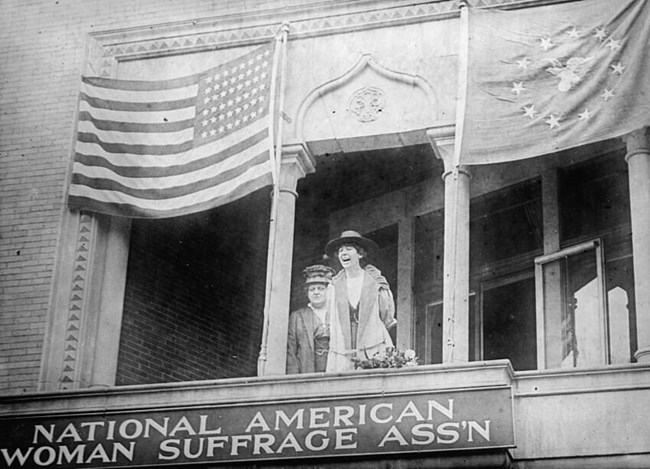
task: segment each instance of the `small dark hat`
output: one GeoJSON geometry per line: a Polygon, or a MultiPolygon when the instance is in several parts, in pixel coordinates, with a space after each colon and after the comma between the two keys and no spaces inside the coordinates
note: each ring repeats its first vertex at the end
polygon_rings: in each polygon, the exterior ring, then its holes
{"type": "Polygon", "coordinates": [[[337,238],[330,240],[326,246],[325,251],[330,258],[334,258],[339,247],[344,244],[355,244],[361,247],[367,251],[368,255],[374,254],[378,249],[377,244],[373,241],[352,230],[348,230],[341,233],[341,235],[337,238]]]}
{"type": "Polygon", "coordinates": [[[335,270],[327,266],[318,264],[304,268],[303,272],[305,279],[305,285],[317,283],[329,284],[335,272],[335,270]]]}

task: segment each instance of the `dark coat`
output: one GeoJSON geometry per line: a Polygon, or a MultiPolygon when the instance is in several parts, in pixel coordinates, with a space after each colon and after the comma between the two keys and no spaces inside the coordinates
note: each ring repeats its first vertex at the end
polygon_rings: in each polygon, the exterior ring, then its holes
{"type": "Polygon", "coordinates": [[[304,307],[291,313],[289,319],[286,370],[287,374],[304,373],[314,372],[314,332],[319,323],[318,319],[312,309],[308,307],[304,307]]]}

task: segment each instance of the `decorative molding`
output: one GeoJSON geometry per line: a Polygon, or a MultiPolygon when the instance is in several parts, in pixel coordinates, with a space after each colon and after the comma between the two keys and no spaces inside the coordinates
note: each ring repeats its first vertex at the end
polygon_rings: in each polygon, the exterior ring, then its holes
{"type": "Polygon", "coordinates": [[[427,100],[431,105],[431,109],[435,108],[436,99],[434,90],[428,82],[419,76],[394,71],[382,66],[369,54],[364,54],[352,68],[339,77],[327,82],[310,92],[300,105],[297,113],[296,128],[298,138],[304,141],[304,122],[307,112],[317,100],[343,86],[361,73],[365,68],[369,68],[384,77],[390,80],[407,84],[418,87],[425,93],[427,100]]]}
{"type": "Polygon", "coordinates": [[[639,154],[647,156],[650,155],[650,127],[643,127],[645,128],[638,129],[623,136],[621,140],[625,141],[627,153],[624,160],[629,163],[630,158],[639,154]]]}
{"type": "Polygon", "coordinates": [[[333,3],[305,5],[272,9],[262,12],[245,12],[217,17],[122,30],[117,30],[91,34],[91,39],[95,44],[90,47],[102,49],[101,58],[89,53],[89,59],[95,59],[89,70],[97,71],[99,76],[110,76],[112,58],[119,61],[197,52],[258,44],[269,40],[275,36],[283,22],[290,22],[290,40],[412,23],[458,16],[458,0],[407,2],[400,0],[378,9],[377,3],[368,1],[346,2],[340,9],[347,9],[344,13],[332,14],[333,3]]]}
{"type": "Polygon", "coordinates": [[[352,115],[358,121],[362,123],[374,122],[380,117],[386,106],[386,102],[385,93],[380,89],[373,87],[364,87],[353,94],[348,103],[348,113],[352,115]]]}
{"type": "MultiPolygon", "coordinates": [[[[260,44],[275,36],[284,21],[291,25],[289,40],[297,40],[312,37],[429,21],[435,21],[459,16],[459,5],[462,0],[423,0],[417,1],[395,0],[378,3],[374,0],[334,0],[294,6],[267,7],[263,10],[231,12],[212,17],[94,33],[90,34],[91,43],[88,56],[87,73],[97,76],[110,77],[116,61],[134,60],[260,44]]],[[[481,8],[522,8],[565,2],[573,0],[468,0],[470,7],[481,8]]]]}
{"type": "Polygon", "coordinates": [[[427,137],[436,157],[444,162],[445,172],[443,177],[454,168],[455,164],[454,160],[455,144],[455,124],[441,127],[428,129],[426,133],[427,137]]]}
{"type": "Polygon", "coordinates": [[[70,296],[63,351],[63,360],[58,388],[64,390],[74,389],[78,380],[80,357],[81,333],[90,268],[92,243],[95,230],[95,225],[91,216],[82,212],[79,217],[79,224],[76,239],[70,296]]]}

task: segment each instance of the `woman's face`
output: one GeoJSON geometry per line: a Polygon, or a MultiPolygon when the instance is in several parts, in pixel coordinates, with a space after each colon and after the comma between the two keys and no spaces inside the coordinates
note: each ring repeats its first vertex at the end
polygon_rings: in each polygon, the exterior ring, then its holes
{"type": "Polygon", "coordinates": [[[308,298],[313,307],[321,307],[325,305],[326,301],[326,286],[323,284],[310,284],[307,289],[308,298]]]}
{"type": "Polygon", "coordinates": [[[359,263],[362,256],[358,251],[356,247],[352,245],[348,245],[344,244],[339,248],[338,253],[338,257],[339,261],[344,269],[359,266],[359,263]]]}

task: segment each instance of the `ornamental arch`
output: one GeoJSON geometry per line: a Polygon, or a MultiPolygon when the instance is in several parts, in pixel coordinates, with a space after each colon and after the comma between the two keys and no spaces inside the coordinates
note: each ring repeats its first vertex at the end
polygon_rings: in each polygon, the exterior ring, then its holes
{"type": "MultiPolygon", "coordinates": [[[[355,229],[377,240],[381,249],[374,261],[388,279],[397,302],[398,326],[393,338],[400,347],[413,347],[413,300],[411,292],[413,279],[413,215],[427,205],[427,194],[441,190],[438,178],[444,169],[426,140],[426,129],[441,124],[445,116],[432,85],[420,76],[387,68],[372,54],[364,53],[351,67],[339,76],[331,78],[310,91],[301,102],[296,114],[295,135],[315,157],[316,171],[299,182],[294,260],[293,304],[299,305],[301,300],[299,284],[300,270],[309,262],[318,261],[326,241],[346,229],[355,229]],[[306,253],[303,243],[314,247],[306,253]],[[313,232],[315,222],[320,228],[313,232]],[[320,217],[307,214],[319,213],[320,217]]],[[[339,266],[335,259],[326,259],[334,268],[339,266]]]]}

